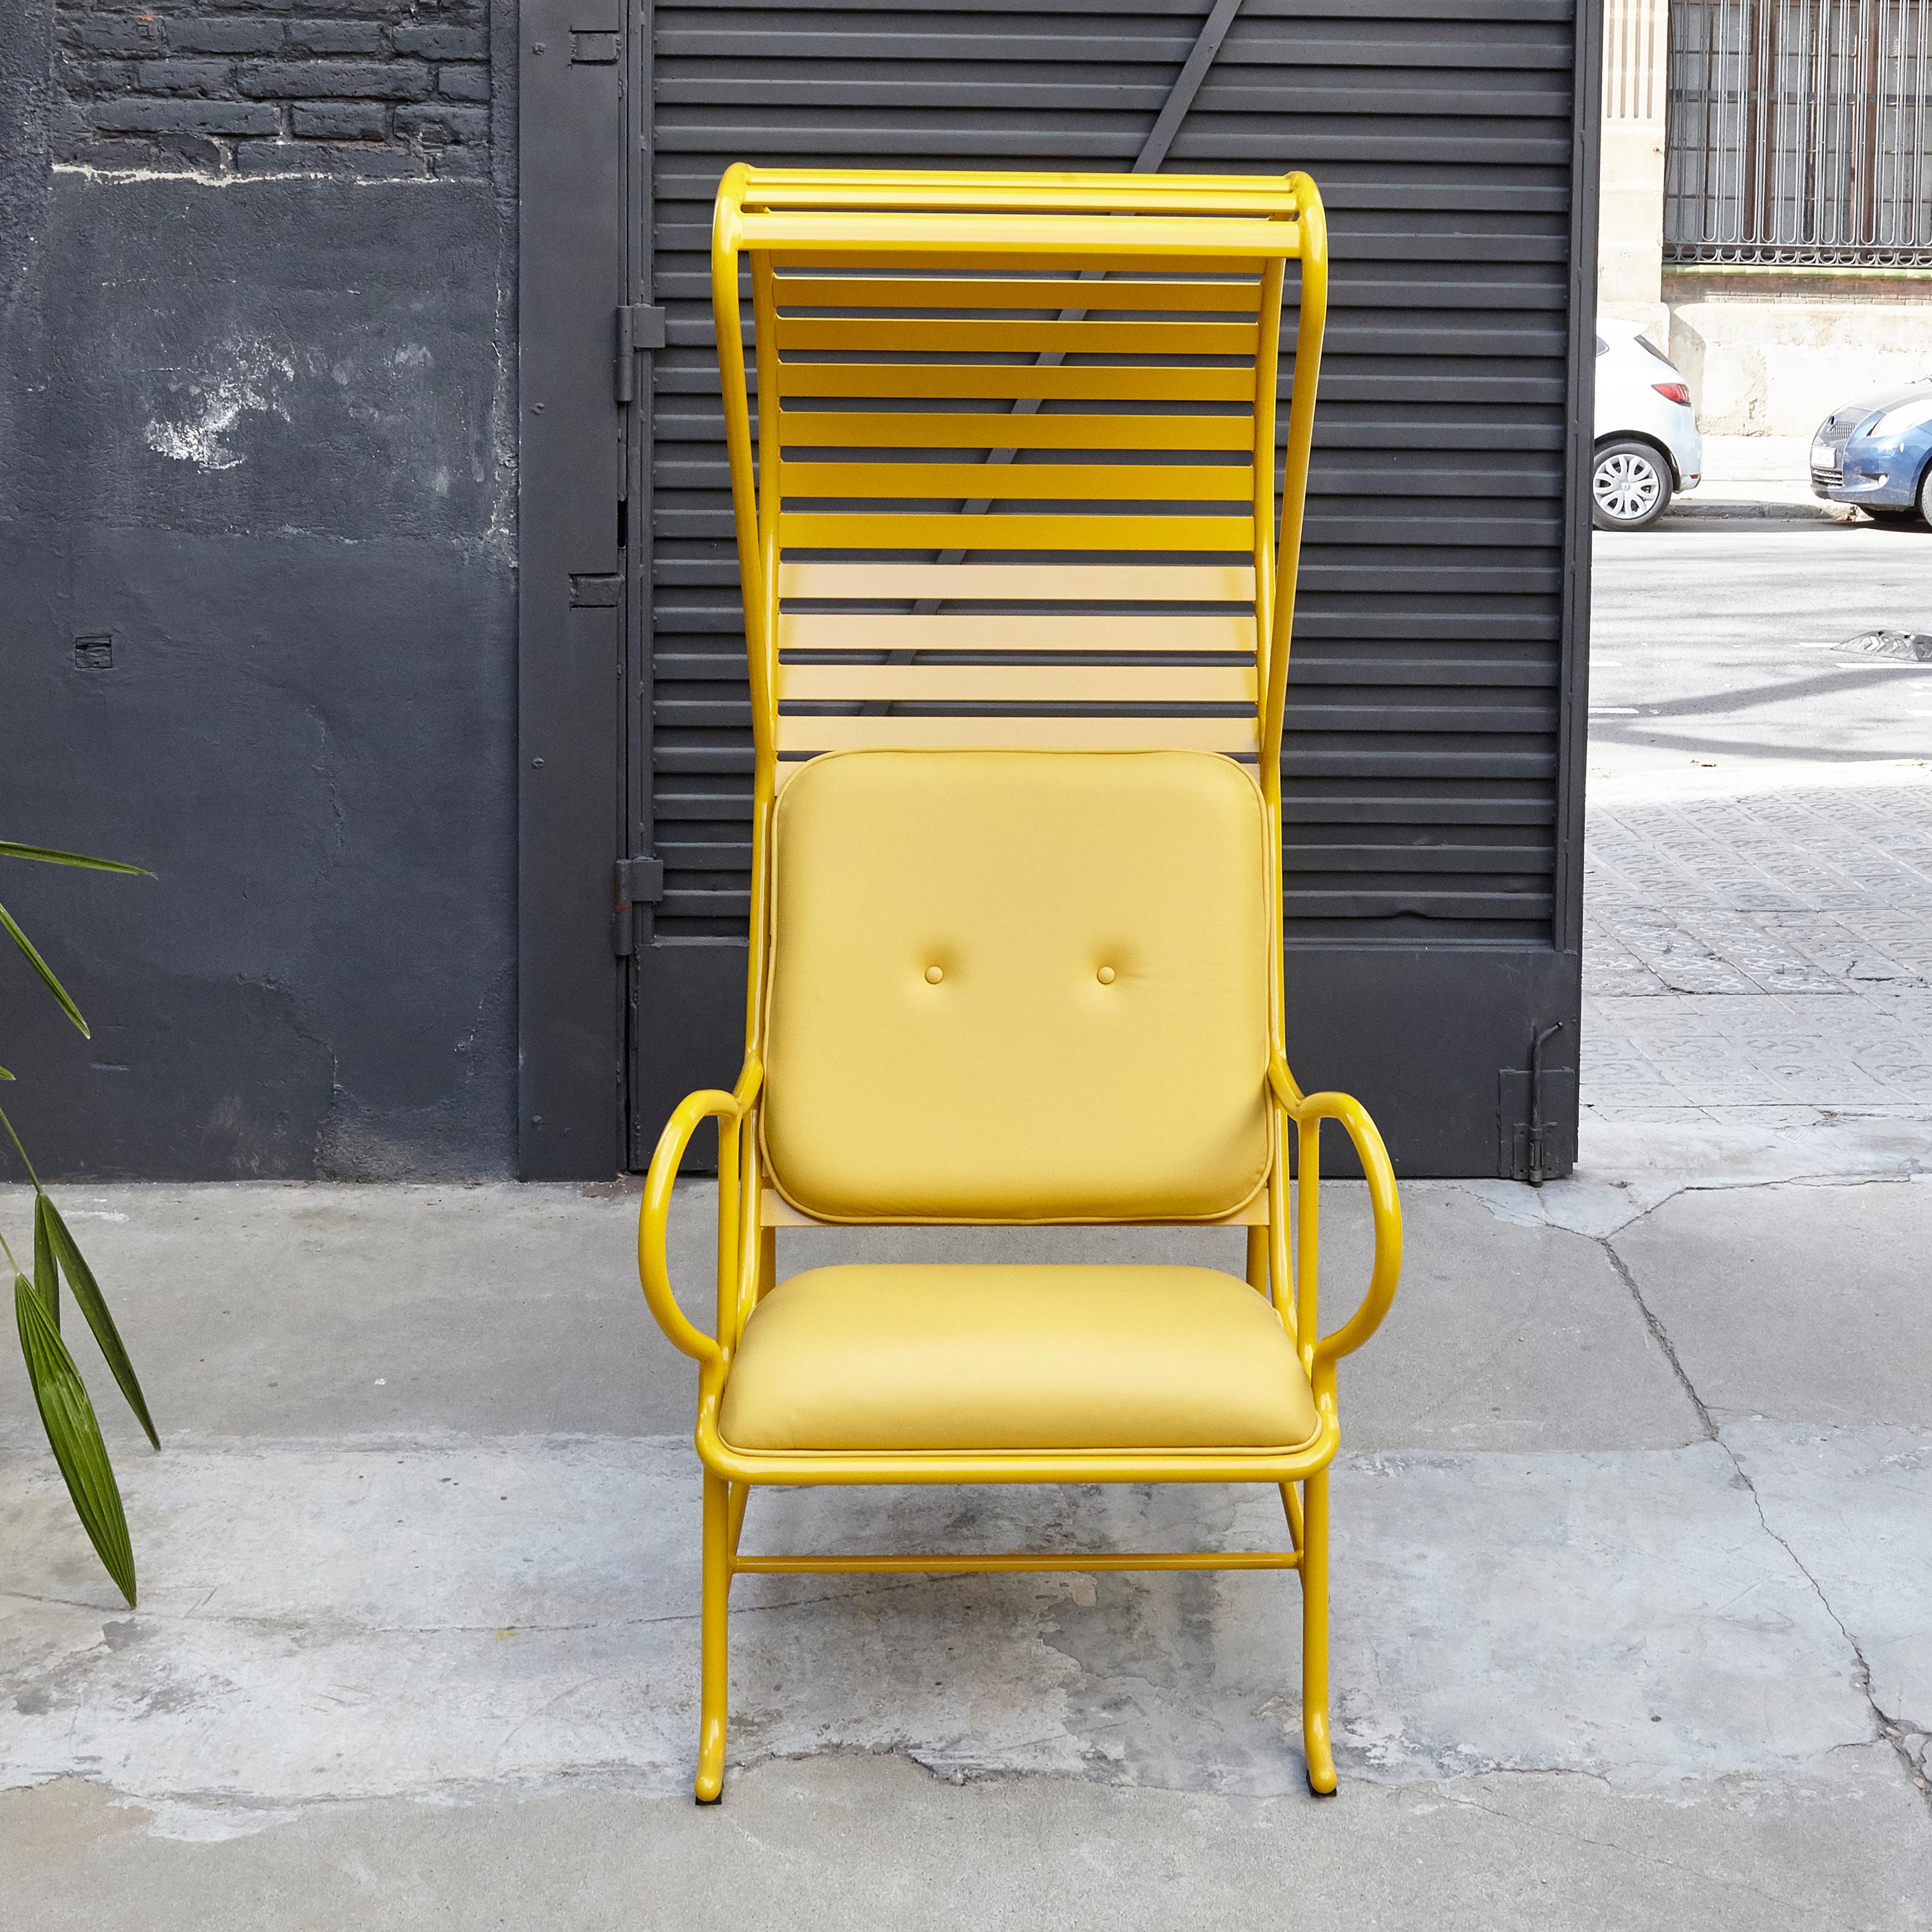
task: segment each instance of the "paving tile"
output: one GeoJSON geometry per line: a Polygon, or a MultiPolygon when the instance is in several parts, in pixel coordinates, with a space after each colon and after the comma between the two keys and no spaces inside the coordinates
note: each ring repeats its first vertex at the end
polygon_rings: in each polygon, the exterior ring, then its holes
{"type": "Polygon", "coordinates": [[[1850,992],[1807,957],[1784,944],[1774,932],[1767,930],[1759,920],[1727,909],[1697,909],[1680,914],[1682,924],[1690,935],[1766,991],[1837,994],[1850,992]]]}
{"type": "Polygon", "coordinates": [[[1680,925],[1673,914],[1645,909],[1613,908],[1599,914],[1600,923],[1613,938],[1672,991],[1694,993],[1746,993],[1759,990],[1748,976],[1727,964],[1680,925]]]}
{"type": "Polygon", "coordinates": [[[1586,917],[1583,942],[1583,980],[1586,994],[1619,994],[1654,996],[1668,992],[1663,981],[1604,926],[1600,917],[1586,917]]]}
{"type": "Polygon", "coordinates": [[[1706,1110],[1684,1103],[1673,1106],[1644,1102],[1615,1094],[1605,1095],[1594,1090],[1584,1109],[1588,1116],[1618,1125],[1681,1126],[1710,1120],[1712,1118],[1706,1110]]]}
{"type": "Polygon", "coordinates": [[[1586,887],[1584,1106],[1596,1112],[1653,1105],[1658,1079],[1697,1107],[1762,1126],[1772,1108],[1887,1112],[1932,1105],[1932,786],[1870,795],[1843,790],[1596,808],[1589,819],[1593,858],[1586,887]]]}

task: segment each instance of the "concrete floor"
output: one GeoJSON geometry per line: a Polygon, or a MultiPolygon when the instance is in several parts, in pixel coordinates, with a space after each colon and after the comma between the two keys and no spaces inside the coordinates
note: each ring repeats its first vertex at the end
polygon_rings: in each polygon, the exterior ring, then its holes
{"type": "MultiPolygon", "coordinates": [[[[1531,1928],[1932,1928],[1932,1095],[1915,1085],[1928,1034],[1932,673],[1846,661],[1831,644],[1876,622],[1924,631],[1932,536],[1821,520],[1732,463],[1728,494],[1767,512],[1598,539],[1583,1159],[1572,1180],[1410,1184],[1405,1285],[1384,1331],[1343,1371],[1334,1646],[1339,1796],[1316,1802],[1301,1782],[1294,1584],[1269,1575],[744,1580],[734,1600],[731,1774],[722,1808],[689,1803],[695,1712],[694,1376],[652,1330],[634,1284],[634,1198],[614,1190],[286,1186],[68,1189],[64,1204],[118,1311],[166,1444],[151,1455],[79,1335],[128,1504],[142,1593],[128,1612],[74,1525],[19,1370],[0,1366],[0,1882],[9,1932],[130,1921],[150,1928],[713,1926],[1531,1928]]],[[[1265,1496],[1095,1489],[790,1495],[754,1505],[752,1546],[1262,1545],[1278,1533],[1265,1496]]],[[[784,1237],[783,1267],[886,1254],[1185,1258],[1238,1267],[1238,1237],[1205,1233],[956,1237],[924,1232],[784,1237]]],[[[1334,1310],[1366,1258],[1361,1191],[1334,1185],[1324,1202],[1334,1310]]],[[[696,1313],[708,1292],[705,1186],[682,1196],[676,1272],[696,1313]]],[[[0,1225],[26,1226],[24,1196],[0,1190],[0,1225]]]]}
{"type": "MultiPolygon", "coordinates": [[[[1410,1269],[1388,1327],[1345,1374],[1335,1588],[1338,1798],[1309,1798],[1299,1756],[1295,1586],[1269,1575],[744,1580],[735,1598],[731,1779],[719,1811],[693,1810],[696,1481],[687,1367],[651,1331],[630,1273],[634,1198],[566,1188],[114,1187],[67,1190],[67,1206],[121,1316],[166,1442],[159,1457],[103,1402],[142,1572],[140,1610],[120,1606],[73,1522],[18,1372],[0,1376],[0,1850],[10,1926],[63,1928],[125,1912],[153,1927],[557,1924],[1024,1925],[1076,1914],[1102,1925],[1655,1926],[1932,1924],[1932,1826],[1924,1754],[1932,1718],[1932,1326],[1925,1321],[1932,1180],[1767,1184],[1715,1166],[1523,1188],[1496,1182],[1409,1186],[1410,1269]]],[[[1264,1544],[1279,1527],[1257,1492],[1084,1490],[799,1493],[754,1504],[749,1545],[1264,1544]]],[[[1225,1234],[971,1238],[978,1251],[1168,1254],[1232,1262],[1225,1234]]],[[[1328,1204],[1335,1310],[1366,1255],[1360,1190],[1334,1185],[1328,1204]]],[[[787,1235],[785,1270],[849,1254],[925,1252],[944,1235],[787,1235]]],[[[702,1302],[709,1188],[681,1200],[680,1283],[702,1302]]]]}

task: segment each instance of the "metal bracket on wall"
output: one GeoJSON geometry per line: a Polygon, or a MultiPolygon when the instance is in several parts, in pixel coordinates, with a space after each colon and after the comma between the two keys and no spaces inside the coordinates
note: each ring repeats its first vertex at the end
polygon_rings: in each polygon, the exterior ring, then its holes
{"type": "Polygon", "coordinates": [[[664,347],[666,344],[665,310],[662,306],[647,304],[629,304],[620,306],[616,311],[616,350],[614,371],[616,400],[620,403],[632,403],[635,395],[635,356],[641,350],[664,347]]]}
{"type": "Polygon", "coordinates": [[[1528,1068],[1498,1072],[1498,1177],[1526,1181],[1538,1187],[1544,1180],[1567,1175],[1574,1169],[1576,1151],[1568,1123],[1575,1117],[1577,1072],[1574,1068],[1546,1066],[1545,1048],[1564,1024],[1560,1021],[1548,1025],[1532,1025],[1528,1068]]]}
{"type": "Polygon", "coordinates": [[[630,957],[635,948],[635,907],[661,903],[664,897],[664,866],[662,860],[652,856],[639,856],[617,860],[614,867],[614,952],[620,957],[630,957]]]}

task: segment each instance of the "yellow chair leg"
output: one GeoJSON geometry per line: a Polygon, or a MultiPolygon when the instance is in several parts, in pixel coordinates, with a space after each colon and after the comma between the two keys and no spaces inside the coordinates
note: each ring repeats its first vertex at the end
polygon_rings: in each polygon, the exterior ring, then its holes
{"type": "Polygon", "coordinates": [[[707,1472],[704,1478],[701,1605],[700,1729],[695,1792],[698,1803],[716,1803],[721,1796],[724,1772],[728,1691],[727,1631],[730,1576],[728,1565],[730,1484],[707,1472]]]}
{"type": "Polygon", "coordinates": [[[1329,1474],[1326,1469],[1305,1480],[1303,1485],[1302,1558],[1299,1570],[1304,1593],[1303,1694],[1304,1741],[1309,1784],[1314,1793],[1325,1796],[1335,1792],[1336,1777],[1330,1739],[1328,1666],[1328,1584],[1329,1474]]]}

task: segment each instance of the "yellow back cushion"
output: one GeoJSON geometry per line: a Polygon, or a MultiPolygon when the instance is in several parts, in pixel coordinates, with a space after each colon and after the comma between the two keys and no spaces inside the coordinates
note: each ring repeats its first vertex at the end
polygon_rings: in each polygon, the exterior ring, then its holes
{"type": "Polygon", "coordinates": [[[1262,1092],[1268,1052],[1264,805],[1250,773],[1212,753],[875,750],[834,754],[807,764],[779,793],[775,832],[773,919],[762,1136],[772,1180],[794,1206],[826,1219],[1017,1221],[1215,1218],[1243,1204],[1264,1178],[1268,1151],[1262,1092]]]}

